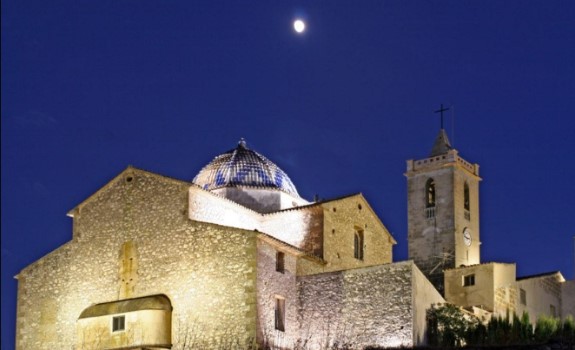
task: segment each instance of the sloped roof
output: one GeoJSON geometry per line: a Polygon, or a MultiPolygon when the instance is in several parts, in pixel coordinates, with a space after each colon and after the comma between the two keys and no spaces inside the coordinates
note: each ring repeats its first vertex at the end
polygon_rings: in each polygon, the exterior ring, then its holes
{"type": "Polygon", "coordinates": [[[110,187],[117,181],[124,178],[129,174],[136,173],[140,172],[149,175],[166,180],[171,182],[189,186],[192,185],[190,182],[185,181],[152,172],[134,167],[130,165],[111,180],[87,198],[70,210],[68,211],[67,216],[73,217],[75,209],[81,207],[92,200],[105,191],[110,187]]]}
{"type": "Polygon", "coordinates": [[[96,304],[85,309],[80,315],[79,319],[108,315],[145,310],[162,310],[171,311],[172,309],[171,303],[168,297],[160,294],[161,295],[155,295],[129,299],[115,301],[96,304]]]}
{"type": "Polygon", "coordinates": [[[560,279],[564,279],[563,276],[560,271],[551,271],[553,272],[548,272],[531,275],[518,277],[516,280],[518,280],[517,281],[530,279],[543,277],[547,277],[555,275],[558,275],[562,278],[560,279]]]}

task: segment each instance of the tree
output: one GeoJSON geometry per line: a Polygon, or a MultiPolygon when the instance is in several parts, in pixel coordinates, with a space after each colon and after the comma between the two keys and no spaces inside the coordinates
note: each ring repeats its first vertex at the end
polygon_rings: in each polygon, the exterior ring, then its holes
{"type": "Polygon", "coordinates": [[[446,303],[441,305],[434,305],[427,311],[427,323],[428,327],[427,332],[429,344],[433,346],[452,347],[459,347],[463,345],[468,337],[470,337],[470,333],[475,327],[479,323],[476,317],[471,315],[466,315],[458,306],[446,303]]]}

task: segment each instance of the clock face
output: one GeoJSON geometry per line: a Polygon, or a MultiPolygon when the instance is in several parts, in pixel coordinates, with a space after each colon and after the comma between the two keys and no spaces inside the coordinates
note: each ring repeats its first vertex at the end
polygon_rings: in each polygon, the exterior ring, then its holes
{"type": "Polygon", "coordinates": [[[465,245],[469,247],[470,246],[472,241],[471,232],[468,228],[465,228],[463,232],[463,240],[465,245]]]}

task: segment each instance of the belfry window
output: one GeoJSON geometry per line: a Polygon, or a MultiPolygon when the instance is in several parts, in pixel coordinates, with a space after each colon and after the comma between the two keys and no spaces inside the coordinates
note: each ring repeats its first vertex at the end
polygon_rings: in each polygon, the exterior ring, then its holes
{"type": "Polygon", "coordinates": [[[364,234],[363,230],[356,230],[354,234],[354,258],[358,259],[359,260],[363,260],[364,256],[364,234]]]}
{"type": "Polygon", "coordinates": [[[467,182],[464,185],[464,209],[469,210],[470,210],[470,201],[469,190],[469,186],[467,182]]]}
{"type": "Polygon", "coordinates": [[[435,205],[435,185],[434,180],[431,178],[427,180],[425,188],[426,202],[426,208],[434,207],[435,205]]]}
{"type": "Polygon", "coordinates": [[[125,316],[121,315],[123,316],[116,316],[112,318],[112,332],[116,332],[125,330],[125,316]]]}
{"type": "Polygon", "coordinates": [[[469,186],[467,182],[465,182],[464,185],[464,215],[466,220],[470,220],[470,203],[469,186]]]}
{"type": "Polygon", "coordinates": [[[275,301],[275,329],[281,331],[285,331],[285,299],[282,297],[276,296],[275,301]]]}

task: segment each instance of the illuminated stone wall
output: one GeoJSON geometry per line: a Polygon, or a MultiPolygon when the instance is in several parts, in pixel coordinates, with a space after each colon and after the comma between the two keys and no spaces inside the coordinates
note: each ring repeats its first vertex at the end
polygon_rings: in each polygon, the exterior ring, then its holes
{"type": "Polygon", "coordinates": [[[135,169],[129,168],[74,210],[74,239],[26,268],[19,275],[18,317],[17,324],[17,349],[81,349],[81,342],[76,336],[76,323],[81,312],[92,304],[117,300],[122,289],[121,272],[124,244],[129,241],[135,251],[129,256],[137,260],[137,271],[124,275],[136,277],[136,282],[131,285],[132,297],[161,294],[168,296],[173,306],[172,342],[179,345],[187,335],[187,343],[210,347],[227,346],[226,342],[245,344],[254,340],[256,332],[256,257],[257,234],[253,232],[193,222],[187,218],[187,195],[190,184],[135,169]]]}
{"type": "Polygon", "coordinates": [[[300,302],[300,331],[301,341],[306,343],[311,348],[328,348],[335,344],[351,344],[355,348],[361,348],[368,345],[391,346],[409,346],[424,342],[424,323],[420,320],[432,303],[442,302],[443,300],[411,260],[398,263],[298,277],[298,283],[300,302]],[[420,288],[416,294],[414,287],[420,288]]]}
{"type": "Polygon", "coordinates": [[[464,265],[480,264],[479,205],[479,168],[477,164],[472,165],[461,158],[456,150],[452,149],[443,155],[417,160],[407,160],[407,178],[408,214],[408,255],[428,277],[439,290],[443,292],[443,269],[452,268],[464,265]],[[427,209],[426,200],[426,184],[429,179],[433,179],[435,184],[435,206],[427,209]],[[470,209],[466,216],[464,206],[464,185],[467,181],[469,188],[470,209]],[[465,245],[463,239],[463,231],[466,227],[469,231],[472,239],[470,246],[465,245]]]}
{"type": "Polygon", "coordinates": [[[323,342],[350,339],[357,345],[406,345],[419,342],[421,322],[416,321],[437,295],[412,262],[391,264],[394,240],[361,195],[353,196],[263,215],[191,184],[132,168],[129,168],[71,211],[74,239],[26,268],[19,275],[17,349],[81,349],[98,348],[103,340],[110,346],[138,346],[152,334],[141,321],[148,318],[127,317],[127,330],[120,335],[110,331],[113,315],[78,321],[80,314],[92,305],[124,299],[163,294],[169,298],[172,306],[170,340],[174,349],[195,348],[244,348],[255,342],[286,348],[307,344],[317,349],[323,342]],[[358,230],[364,233],[364,258],[354,258],[354,233],[358,230]],[[275,327],[277,298],[285,301],[283,332],[275,327]],[[276,271],[276,253],[284,253],[284,272],[276,271]],[[419,301],[414,302],[414,286],[418,287],[419,301]]]}
{"type": "Polygon", "coordinates": [[[267,243],[258,241],[257,284],[258,328],[258,344],[291,348],[296,338],[297,340],[299,330],[297,320],[297,305],[298,301],[296,283],[296,270],[297,258],[288,252],[280,246],[273,246],[267,243]],[[275,326],[275,318],[276,298],[283,298],[285,301],[285,315],[284,330],[277,330],[275,326]],[[284,253],[284,268],[283,272],[276,270],[276,254],[279,252],[284,253]]]}
{"type": "Polygon", "coordinates": [[[314,205],[301,208],[287,210],[276,213],[264,215],[261,227],[261,231],[271,235],[276,238],[288,243],[318,257],[323,256],[323,211],[320,205],[314,205]]]}
{"type": "Polygon", "coordinates": [[[171,313],[165,310],[143,310],[134,312],[128,312],[124,314],[125,318],[125,331],[113,332],[110,326],[110,316],[101,316],[82,319],[78,320],[76,339],[77,339],[77,348],[82,349],[109,349],[120,348],[137,344],[151,348],[167,348],[171,343],[171,313]]]}
{"type": "Polygon", "coordinates": [[[508,310],[512,313],[515,312],[517,296],[515,281],[516,275],[516,268],[515,264],[500,263],[487,263],[478,265],[456,268],[445,271],[445,299],[449,302],[464,307],[469,307],[476,306],[493,313],[497,316],[505,316],[508,310]],[[470,276],[474,274],[474,284],[465,286],[463,282],[465,276],[470,276]]]}
{"type": "Polygon", "coordinates": [[[322,252],[322,210],[320,206],[309,206],[268,214],[261,214],[211,192],[202,189],[193,185],[189,190],[189,219],[197,221],[211,223],[250,230],[258,230],[294,246],[321,256],[322,252]]]}
{"type": "MultiPolygon", "coordinates": [[[[556,273],[528,278],[517,280],[517,294],[521,294],[521,290],[525,290],[526,304],[522,303],[518,296],[518,313],[521,314],[526,310],[529,314],[532,324],[536,322],[538,316],[544,315],[551,316],[551,305],[555,310],[555,317],[562,317],[562,285],[566,283],[560,273],[556,273]]],[[[568,298],[563,302],[568,303],[568,298]]]]}

